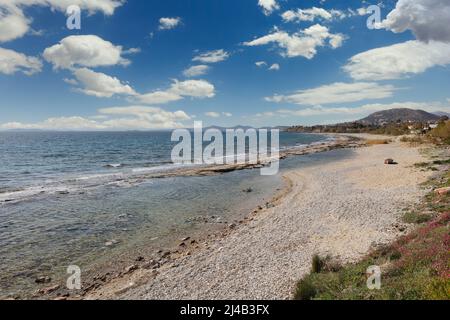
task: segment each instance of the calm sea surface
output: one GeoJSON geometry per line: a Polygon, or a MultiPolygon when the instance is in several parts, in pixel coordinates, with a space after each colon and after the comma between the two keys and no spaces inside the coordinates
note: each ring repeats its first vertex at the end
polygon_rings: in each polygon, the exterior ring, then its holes
{"type": "MultiPolygon", "coordinates": [[[[157,248],[169,245],[182,235],[187,235],[203,227],[195,222],[204,217],[222,224],[247,213],[259,204],[269,200],[276,189],[282,186],[281,173],[275,176],[261,176],[259,170],[247,170],[208,177],[176,177],[157,179],[136,179],[134,175],[141,170],[171,170],[174,166],[169,159],[173,144],[170,140],[171,132],[73,132],[69,133],[53,132],[0,132],[0,296],[22,295],[36,290],[35,278],[44,275],[54,278],[62,277],[68,265],[78,265],[83,269],[88,269],[116,254],[145,247],[157,248]],[[242,190],[252,188],[253,192],[245,194],[242,190]]],[[[318,143],[326,138],[322,136],[281,132],[280,143],[282,148],[318,143]]],[[[343,156],[343,152],[332,152],[325,157],[320,155],[291,158],[281,162],[281,171],[315,162],[343,156]]]]}

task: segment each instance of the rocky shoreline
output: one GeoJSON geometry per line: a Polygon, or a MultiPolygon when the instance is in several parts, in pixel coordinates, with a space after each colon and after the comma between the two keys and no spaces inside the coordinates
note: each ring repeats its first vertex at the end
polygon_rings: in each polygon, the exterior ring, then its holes
{"type": "Polygon", "coordinates": [[[400,221],[400,209],[416,204],[424,192],[418,185],[427,179],[429,173],[413,170],[413,164],[423,159],[417,149],[405,146],[397,141],[387,145],[379,145],[356,149],[351,158],[316,167],[292,171],[286,174],[287,187],[279,198],[254,211],[246,220],[234,225],[228,225],[225,231],[203,243],[193,239],[183,239],[175,253],[161,252],[161,259],[171,258],[162,265],[156,260],[130,266],[123,275],[89,292],[82,298],[89,299],[289,299],[297,280],[309,270],[311,256],[316,253],[333,255],[343,262],[354,261],[364,255],[369,249],[391,241],[408,230],[400,221]],[[399,164],[395,166],[386,166],[383,161],[390,156],[395,157],[399,164]]]}
{"type": "MultiPolygon", "coordinates": [[[[99,289],[111,282],[125,278],[139,269],[148,270],[154,275],[165,268],[175,265],[177,260],[185,256],[190,256],[197,250],[208,247],[218,239],[228,236],[238,227],[252,221],[260,211],[272,208],[292,189],[292,183],[289,178],[285,177],[285,187],[277,192],[273,199],[257,207],[247,216],[241,219],[232,221],[220,221],[213,216],[208,218],[200,217],[201,221],[196,222],[214,226],[213,230],[209,230],[208,234],[189,237],[179,239],[179,245],[170,249],[160,250],[149,256],[137,256],[129,259],[129,265],[118,268],[109,268],[104,272],[89,272],[88,276],[83,278],[83,289],[77,292],[66,290],[63,285],[55,284],[50,281],[42,282],[43,288],[33,293],[33,297],[37,299],[81,299],[91,292],[99,289]]],[[[355,148],[364,145],[364,139],[345,136],[333,136],[333,139],[314,145],[301,148],[293,148],[280,152],[281,159],[293,156],[310,154],[345,148],[355,148]]],[[[229,165],[195,168],[187,168],[171,172],[146,174],[145,179],[178,176],[192,176],[215,175],[238,170],[257,169],[269,163],[229,165]]],[[[252,192],[247,189],[242,192],[252,192]]]]}

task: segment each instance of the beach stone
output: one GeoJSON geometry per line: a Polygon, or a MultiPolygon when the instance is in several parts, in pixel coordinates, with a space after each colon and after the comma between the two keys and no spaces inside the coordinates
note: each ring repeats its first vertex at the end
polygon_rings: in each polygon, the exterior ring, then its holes
{"type": "Polygon", "coordinates": [[[137,257],[136,260],[137,262],[141,262],[145,261],[145,258],[141,256],[137,257]]]}
{"type": "Polygon", "coordinates": [[[186,241],[190,240],[190,237],[186,237],[180,240],[183,242],[187,242],[186,241]]]}
{"type": "Polygon", "coordinates": [[[41,294],[46,295],[51,293],[59,289],[60,287],[60,285],[55,285],[50,287],[44,288],[39,290],[38,293],[41,294]]]}
{"type": "Polygon", "coordinates": [[[125,267],[124,274],[128,274],[138,269],[139,267],[136,265],[132,265],[128,266],[126,269],[125,267]]]}
{"type": "Polygon", "coordinates": [[[155,260],[150,260],[150,261],[143,265],[142,268],[148,270],[152,269],[156,269],[160,267],[160,264],[155,260]]]}
{"type": "Polygon", "coordinates": [[[52,279],[50,277],[46,276],[41,276],[43,277],[38,277],[35,281],[35,283],[39,284],[50,283],[52,279]]]}
{"type": "Polygon", "coordinates": [[[395,161],[392,159],[387,159],[383,162],[387,165],[390,165],[395,164],[395,161]]]}
{"type": "Polygon", "coordinates": [[[161,254],[161,258],[165,258],[169,256],[170,256],[171,252],[170,254],[170,251],[162,251],[161,254]]]}
{"type": "Polygon", "coordinates": [[[445,187],[447,188],[440,188],[435,190],[435,193],[439,195],[445,195],[450,193],[450,187],[445,187]]]}

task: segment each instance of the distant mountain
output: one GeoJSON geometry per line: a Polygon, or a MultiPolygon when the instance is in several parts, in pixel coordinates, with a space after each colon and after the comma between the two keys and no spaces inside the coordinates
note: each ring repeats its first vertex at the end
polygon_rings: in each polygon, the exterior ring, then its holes
{"type": "Polygon", "coordinates": [[[434,112],[433,114],[437,115],[441,117],[445,117],[446,116],[450,118],[450,113],[444,112],[434,112]]]}
{"type": "Polygon", "coordinates": [[[364,124],[379,125],[384,123],[399,122],[397,121],[404,122],[410,121],[419,122],[435,121],[440,120],[441,116],[434,114],[429,113],[422,110],[416,110],[404,108],[394,109],[386,110],[374,113],[365,118],[358,121],[364,124]]]}

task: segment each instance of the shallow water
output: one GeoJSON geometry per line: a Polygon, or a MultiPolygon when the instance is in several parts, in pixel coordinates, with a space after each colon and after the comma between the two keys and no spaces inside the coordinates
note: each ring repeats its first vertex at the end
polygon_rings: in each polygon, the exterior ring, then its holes
{"type": "MultiPolygon", "coordinates": [[[[275,176],[261,176],[259,170],[236,171],[221,175],[202,177],[179,177],[147,180],[134,184],[114,184],[116,174],[125,174],[123,167],[107,168],[107,164],[119,163],[131,167],[160,166],[162,162],[169,162],[171,145],[165,142],[171,136],[169,132],[153,133],[0,133],[2,164],[0,174],[3,180],[0,185],[10,195],[12,189],[24,190],[55,187],[58,191],[71,186],[70,193],[36,193],[19,201],[5,202],[0,205],[0,296],[10,296],[28,294],[38,287],[34,281],[39,276],[46,275],[56,279],[63,276],[68,265],[78,265],[84,270],[93,268],[102,261],[110,259],[112,255],[129,250],[139,251],[140,247],[163,247],[203,226],[195,223],[195,219],[207,217],[218,223],[226,223],[248,213],[258,205],[269,201],[276,189],[282,187],[282,173],[275,176]],[[254,192],[246,193],[242,191],[250,187],[254,192]],[[98,178],[79,179],[94,176],[98,178]],[[153,151],[146,150],[150,145],[153,151]]],[[[330,152],[327,156],[317,155],[290,158],[281,162],[282,171],[343,156],[343,152],[330,152]]],[[[322,136],[295,134],[281,135],[281,144],[285,147],[306,144],[321,140],[322,136]]]]}

